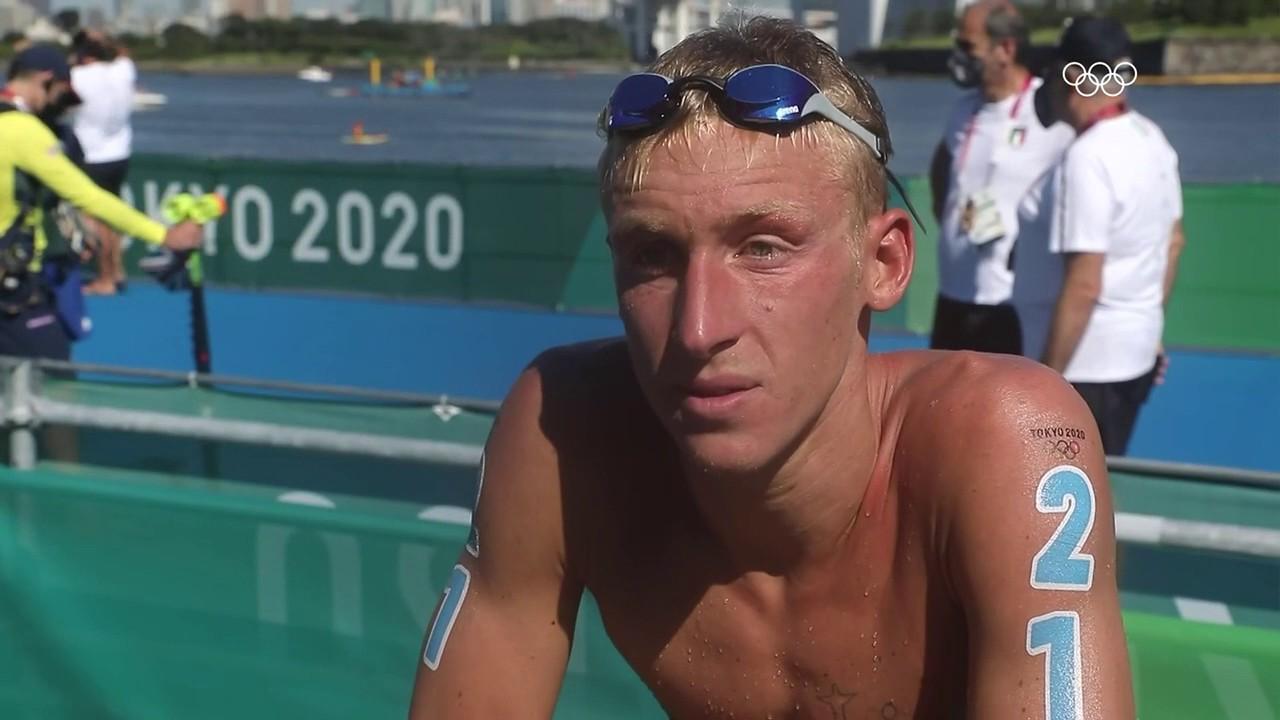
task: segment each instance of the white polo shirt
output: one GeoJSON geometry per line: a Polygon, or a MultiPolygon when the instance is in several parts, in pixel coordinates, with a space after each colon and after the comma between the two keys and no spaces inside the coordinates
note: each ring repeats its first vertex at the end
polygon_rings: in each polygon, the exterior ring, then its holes
{"type": "Polygon", "coordinates": [[[130,157],[132,148],[132,132],[130,122],[133,104],[136,70],[132,60],[122,57],[110,62],[101,61],[73,67],[71,72],[73,88],[84,102],[76,110],[73,121],[73,129],[85,153],[85,162],[92,164],[120,161],[130,157]]]}
{"type": "Polygon", "coordinates": [[[1015,285],[1013,299],[1022,327],[1024,355],[1038,360],[1044,352],[1055,305],[1063,285],[1065,269],[1064,253],[1104,253],[1101,293],[1077,348],[1063,376],[1071,382],[1121,382],[1142,376],[1153,368],[1163,330],[1163,286],[1173,225],[1183,216],[1177,155],[1155,123],[1132,110],[1089,127],[1070,147],[1059,165],[1025,198],[1020,208],[1022,233],[1015,250],[1015,285]]]}
{"type": "Polygon", "coordinates": [[[1008,264],[1009,254],[1018,233],[1017,205],[1035,181],[1055,164],[1075,136],[1071,128],[1060,122],[1047,129],[1038,122],[1034,108],[1034,92],[1043,82],[1034,77],[1021,92],[998,102],[987,102],[979,90],[967,92],[956,103],[943,138],[952,160],[939,244],[939,292],[950,299],[973,304],[996,305],[1010,301],[1013,276],[1008,264]],[[985,190],[995,200],[1005,232],[1004,238],[976,246],[966,231],[965,214],[969,200],[985,190]]]}

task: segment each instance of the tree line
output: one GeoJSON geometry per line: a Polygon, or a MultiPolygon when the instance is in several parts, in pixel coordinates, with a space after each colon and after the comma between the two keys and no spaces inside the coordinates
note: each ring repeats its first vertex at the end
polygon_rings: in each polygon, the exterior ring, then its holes
{"type": "Polygon", "coordinates": [[[612,24],[571,19],[546,19],[519,25],[495,25],[467,28],[432,22],[394,22],[367,18],[348,25],[333,19],[314,20],[301,18],[249,20],[234,14],[223,19],[218,33],[209,35],[184,24],[172,24],[155,37],[121,36],[135,58],[140,60],[161,59],[179,60],[231,54],[286,54],[306,56],[312,63],[338,62],[375,56],[388,60],[419,60],[428,54],[444,60],[504,61],[513,54],[525,59],[626,60],[629,51],[620,30],[612,24]]]}

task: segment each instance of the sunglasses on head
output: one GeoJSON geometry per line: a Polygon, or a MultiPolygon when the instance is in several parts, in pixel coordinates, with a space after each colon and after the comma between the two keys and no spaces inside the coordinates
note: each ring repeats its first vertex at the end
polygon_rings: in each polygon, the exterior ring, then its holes
{"type": "Polygon", "coordinates": [[[676,115],[683,92],[695,87],[709,93],[725,118],[735,124],[753,129],[780,131],[795,128],[815,117],[826,119],[854,135],[870,149],[922,228],[919,218],[898,181],[888,169],[884,140],[834,106],[811,79],[792,68],[775,64],[761,64],[740,69],[722,80],[702,75],[673,79],[654,73],[639,73],[624,78],[615,89],[605,110],[602,124],[608,135],[647,132],[661,127],[676,115]]]}

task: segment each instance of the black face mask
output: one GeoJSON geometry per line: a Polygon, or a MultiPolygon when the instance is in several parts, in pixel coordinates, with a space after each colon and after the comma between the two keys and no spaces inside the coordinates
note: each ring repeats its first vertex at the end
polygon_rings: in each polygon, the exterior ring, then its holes
{"type": "Polygon", "coordinates": [[[951,77],[954,83],[963,88],[971,88],[976,87],[981,83],[983,67],[982,61],[958,48],[953,50],[947,62],[947,66],[951,77]]]}

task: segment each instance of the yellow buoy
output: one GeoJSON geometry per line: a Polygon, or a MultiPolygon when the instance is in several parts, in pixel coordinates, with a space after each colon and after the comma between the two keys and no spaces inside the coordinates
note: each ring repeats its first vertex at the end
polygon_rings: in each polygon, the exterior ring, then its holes
{"type": "Polygon", "coordinates": [[[381,83],[381,62],[379,58],[371,58],[369,67],[370,75],[370,83],[374,86],[379,86],[381,83]]]}
{"type": "Polygon", "coordinates": [[[436,80],[436,59],[432,56],[427,56],[424,61],[424,78],[427,83],[434,83],[436,80]]]}

